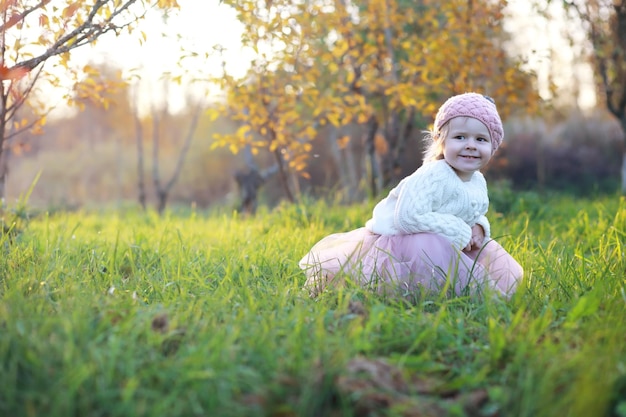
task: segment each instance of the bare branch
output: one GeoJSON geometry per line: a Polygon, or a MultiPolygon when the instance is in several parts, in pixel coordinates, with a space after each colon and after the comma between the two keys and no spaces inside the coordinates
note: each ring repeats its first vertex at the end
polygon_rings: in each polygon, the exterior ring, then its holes
{"type": "MultiPolygon", "coordinates": [[[[31,79],[27,88],[23,91],[15,94],[17,97],[12,104],[8,106],[5,110],[5,119],[9,120],[12,118],[16,111],[18,111],[24,103],[32,91],[37,81],[43,70],[43,66],[38,69],[38,70],[35,74],[31,79]]],[[[14,91],[14,85],[15,81],[11,81],[9,85],[8,92],[14,91]]]]}
{"type": "Polygon", "coordinates": [[[160,116],[153,105],[152,115],[153,125],[153,130],[152,134],[153,140],[153,153],[152,151],[153,161],[152,169],[153,175],[153,182],[157,191],[161,191],[161,185],[158,159],[159,161],[159,154],[160,132],[160,116]]]}
{"type": "Polygon", "coordinates": [[[60,38],[43,53],[38,56],[16,64],[12,69],[22,67],[32,70],[40,64],[51,57],[66,53],[76,48],[92,42],[107,32],[114,31],[127,27],[145,15],[145,12],[134,20],[120,25],[115,25],[112,23],[116,17],[131,7],[138,0],[129,0],[118,9],[112,12],[110,16],[102,23],[94,23],[94,19],[99,11],[107,2],[107,0],[98,0],[94,5],[84,23],[60,38]]]}
{"type": "MultiPolygon", "coordinates": [[[[23,106],[27,99],[41,73],[42,73],[43,67],[41,67],[34,76],[28,87],[24,92],[20,93],[17,99],[9,106],[7,108],[5,112],[5,120],[8,122],[14,118],[17,112],[23,106]]],[[[53,108],[51,106],[49,109],[26,125],[18,129],[11,129],[11,132],[6,134],[4,140],[9,140],[18,135],[33,128],[37,124],[47,117],[51,112],[53,108]]],[[[9,92],[12,88],[12,85],[9,89],[9,92]]]]}
{"type": "Polygon", "coordinates": [[[180,153],[173,173],[170,179],[165,187],[165,191],[169,192],[169,191],[177,180],[180,174],[186,155],[187,154],[191,144],[193,136],[197,127],[200,115],[202,111],[202,104],[197,104],[193,114],[191,122],[184,143],[183,147],[180,153]]]}

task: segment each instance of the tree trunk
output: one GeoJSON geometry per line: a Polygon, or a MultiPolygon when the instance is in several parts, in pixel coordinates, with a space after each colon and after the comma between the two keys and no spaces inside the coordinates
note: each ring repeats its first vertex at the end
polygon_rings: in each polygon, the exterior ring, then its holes
{"type": "Polygon", "coordinates": [[[10,153],[9,149],[3,149],[5,150],[0,149],[0,209],[5,208],[6,198],[6,185],[8,174],[8,165],[9,153],[10,153]]]}
{"type": "Polygon", "coordinates": [[[248,171],[240,170],[236,172],[235,177],[238,186],[240,197],[240,203],[238,208],[239,212],[254,215],[258,205],[258,189],[264,184],[265,180],[256,168],[250,168],[248,171]]]}
{"type": "Polygon", "coordinates": [[[348,175],[347,171],[348,167],[343,163],[341,152],[338,142],[341,130],[331,125],[329,128],[330,130],[326,136],[331,156],[336,167],[339,178],[339,191],[342,193],[346,193],[350,188],[350,184],[348,184],[348,175]]]}
{"type": "Polygon", "coordinates": [[[300,199],[301,195],[300,177],[299,175],[295,170],[289,169],[287,172],[289,176],[290,184],[290,189],[293,190],[292,193],[294,197],[294,199],[300,199]]]}
{"type": "MultiPolygon", "coordinates": [[[[161,185],[159,161],[160,129],[160,123],[161,115],[158,114],[157,111],[153,110],[152,115],[153,122],[152,143],[152,180],[157,197],[157,210],[160,215],[163,209],[161,205],[166,198],[161,198],[162,187],[161,185]]],[[[163,110],[163,114],[166,114],[167,110],[163,110]]]]}
{"type": "MultiPolygon", "coordinates": [[[[202,106],[198,104],[195,109],[181,150],[179,155],[173,172],[169,180],[164,187],[158,190],[159,195],[163,195],[162,201],[164,206],[160,209],[159,213],[160,215],[165,208],[165,204],[168,198],[168,196],[173,186],[177,181],[180,175],[187,154],[190,148],[194,133],[196,131],[200,115],[202,110],[202,106]]],[[[161,203],[161,196],[159,200],[161,203]]]]}
{"type": "Polygon", "coordinates": [[[133,96],[134,100],[133,116],[135,124],[137,155],[137,178],[138,200],[141,206],[142,210],[146,211],[146,193],[144,167],[144,158],[143,127],[138,112],[137,93],[136,90],[133,96]]]}
{"type": "Polygon", "coordinates": [[[396,110],[391,110],[391,115],[389,116],[384,128],[384,136],[387,142],[389,149],[388,153],[384,156],[380,155],[383,162],[382,166],[383,170],[382,174],[383,186],[386,186],[392,183],[394,179],[394,170],[393,166],[395,162],[394,159],[394,151],[398,145],[399,134],[400,130],[399,125],[399,117],[396,110]]]}
{"type": "MultiPolygon", "coordinates": [[[[4,208],[6,195],[6,184],[8,173],[8,156],[4,153],[9,151],[4,149],[7,137],[7,126],[10,126],[10,123],[7,123],[10,118],[7,113],[8,98],[9,92],[4,83],[0,83],[0,208],[4,208]]],[[[5,41],[5,35],[4,31],[0,34],[2,43],[3,45],[5,41]]],[[[2,50],[2,55],[0,58],[4,58],[4,47],[2,50]]]]}
{"type": "Polygon", "coordinates": [[[123,197],[123,180],[122,176],[124,163],[123,159],[124,159],[123,145],[120,137],[116,136],[114,140],[115,146],[116,169],[115,176],[115,182],[117,194],[116,198],[117,202],[117,206],[120,207],[122,203],[123,197]]]}
{"type": "Polygon", "coordinates": [[[351,143],[348,143],[346,147],[342,150],[345,158],[345,164],[346,176],[348,191],[348,202],[353,202],[357,196],[359,187],[359,183],[355,158],[353,148],[351,143]]]}
{"type": "Polygon", "coordinates": [[[188,152],[199,121],[200,114],[202,110],[202,106],[198,104],[194,110],[191,121],[173,172],[169,180],[164,184],[161,182],[159,153],[161,120],[164,120],[168,113],[167,107],[164,109],[160,117],[156,112],[153,112],[153,181],[157,197],[157,210],[159,215],[163,215],[171,189],[178,179],[182,170],[185,158],[188,152]]]}
{"type": "Polygon", "coordinates": [[[290,189],[289,184],[289,179],[286,170],[282,155],[279,149],[274,150],[274,154],[278,167],[278,171],[280,176],[280,180],[286,195],[286,196],[291,203],[295,203],[295,199],[290,189]]]}
{"type": "Polygon", "coordinates": [[[141,206],[144,211],[146,210],[146,193],[144,171],[144,158],[143,135],[141,132],[141,123],[138,119],[138,131],[136,139],[137,149],[137,170],[138,178],[137,182],[138,192],[138,199],[141,206]]]}
{"type": "MultiPolygon", "coordinates": [[[[626,115],[622,115],[619,120],[621,125],[623,138],[623,156],[621,170],[621,193],[626,196],[626,115]]],[[[626,96],[624,100],[626,102],[626,96]]]]}
{"type": "Polygon", "coordinates": [[[0,148],[0,209],[4,208],[6,203],[6,188],[8,180],[9,174],[9,162],[11,158],[12,154],[12,150],[10,146],[5,146],[11,143],[6,139],[5,135],[3,143],[4,145],[4,149],[0,148]]]}
{"type": "MultiPolygon", "coordinates": [[[[552,137],[553,133],[553,129],[542,122],[540,126],[541,126],[540,134],[537,141],[536,152],[536,173],[538,188],[538,190],[541,194],[544,191],[547,177],[547,170],[548,166],[546,163],[546,157],[545,159],[546,149],[545,142],[547,138],[552,137]]],[[[530,123],[527,119],[526,123],[530,123]]]]}
{"type": "Polygon", "coordinates": [[[626,152],[624,152],[621,170],[621,191],[623,195],[626,195],[626,152]]]}
{"type": "MultiPolygon", "coordinates": [[[[398,138],[394,141],[394,146],[390,153],[392,159],[390,176],[392,185],[397,184],[401,179],[402,174],[401,169],[401,165],[402,159],[405,153],[406,144],[408,137],[412,134],[414,123],[415,113],[415,109],[412,105],[406,112],[406,118],[402,127],[402,129],[397,130],[398,138]]],[[[385,185],[390,185],[389,183],[385,185]]]]}
{"type": "Polygon", "coordinates": [[[157,211],[159,215],[160,216],[161,216],[165,210],[167,203],[168,196],[168,192],[165,190],[157,190],[156,195],[157,193],[157,211]]]}
{"type": "Polygon", "coordinates": [[[376,197],[378,193],[378,189],[377,184],[380,173],[379,172],[378,160],[375,147],[375,139],[378,128],[378,122],[375,116],[372,115],[368,122],[369,128],[366,134],[365,142],[366,148],[366,152],[369,162],[369,184],[371,197],[376,197]]]}
{"type": "Polygon", "coordinates": [[[240,203],[238,208],[239,212],[243,212],[254,215],[258,205],[258,193],[260,188],[266,183],[268,179],[279,171],[278,162],[262,171],[261,172],[254,159],[250,145],[246,145],[241,152],[248,170],[238,170],[235,174],[235,179],[237,183],[240,195],[240,203]]]}

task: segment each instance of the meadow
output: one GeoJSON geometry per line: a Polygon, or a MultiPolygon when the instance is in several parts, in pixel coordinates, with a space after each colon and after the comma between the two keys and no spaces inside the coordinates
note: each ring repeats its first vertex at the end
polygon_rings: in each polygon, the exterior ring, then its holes
{"type": "Polygon", "coordinates": [[[263,209],[254,217],[244,217],[225,211],[170,210],[165,216],[128,210],[40,213],[27,219],[23,208],[15,214],[4,213],[8,229],[1,236],[0,279],[0,416],[79,416],[188,416],[516,416],[626,417],[626,199],[613,195],[589,199],[529,194],[494,209],[490,216],[495,237],[523,264],[527,274],[517,294],[510,300],[488,297],[423,296],[412,299],[387,298],[349,285],[312,299],[301,289],[305,279],[296,262],[324,235],[359,227],[368,217],[373,203],[345,206],[314,202],[263,209]]]}

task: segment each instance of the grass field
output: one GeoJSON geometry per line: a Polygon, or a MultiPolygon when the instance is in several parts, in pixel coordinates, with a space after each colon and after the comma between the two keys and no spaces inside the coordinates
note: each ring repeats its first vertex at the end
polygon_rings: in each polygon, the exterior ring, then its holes
{"type": "Polygon", "coordinates": [[[360,226],[368,217],[372,204],[330,208],[322,203],[282,207],[249,219],[221,213],[188,212],[159,216],[128,211],[120,212],[42,214],[16,224],[16,232],[2,234],[0,265],[0,416],[14,417],[161,416],[516,416],[626,417],[626,200],[613,195],[592,201],[560,197],[542,198],[530,196],[506,208],[506,214],[490,214],[494,236],[522,263],[528,275],[519,292],[511,300],[431,297],[412,302],[386,298],[350,286],[311,300],[301,288],[304,280],[296,262],[322,236],[360,226]]]}

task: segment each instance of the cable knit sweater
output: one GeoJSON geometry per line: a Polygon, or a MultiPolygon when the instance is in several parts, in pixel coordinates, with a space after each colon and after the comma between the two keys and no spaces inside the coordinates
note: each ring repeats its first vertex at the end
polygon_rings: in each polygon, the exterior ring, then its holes
{"type": "Polygon", "coordinates": [[[372,219],[368,220],[365,227],[373,233],[384,235],[410,234],[422,232],[431,232],[447,237],[458,249],[463,249],[471,240],[471,227],[476,224],[482,225],[485,233],[485,242],[490,238],[490,224],[485,216],[489,203],[486,182],[481,172],[475,172],[469,181],[463,182],[445,160],[437,160],[423,165],[411,175],[405,178],[382,200],[374,207],[372,219]]]}

